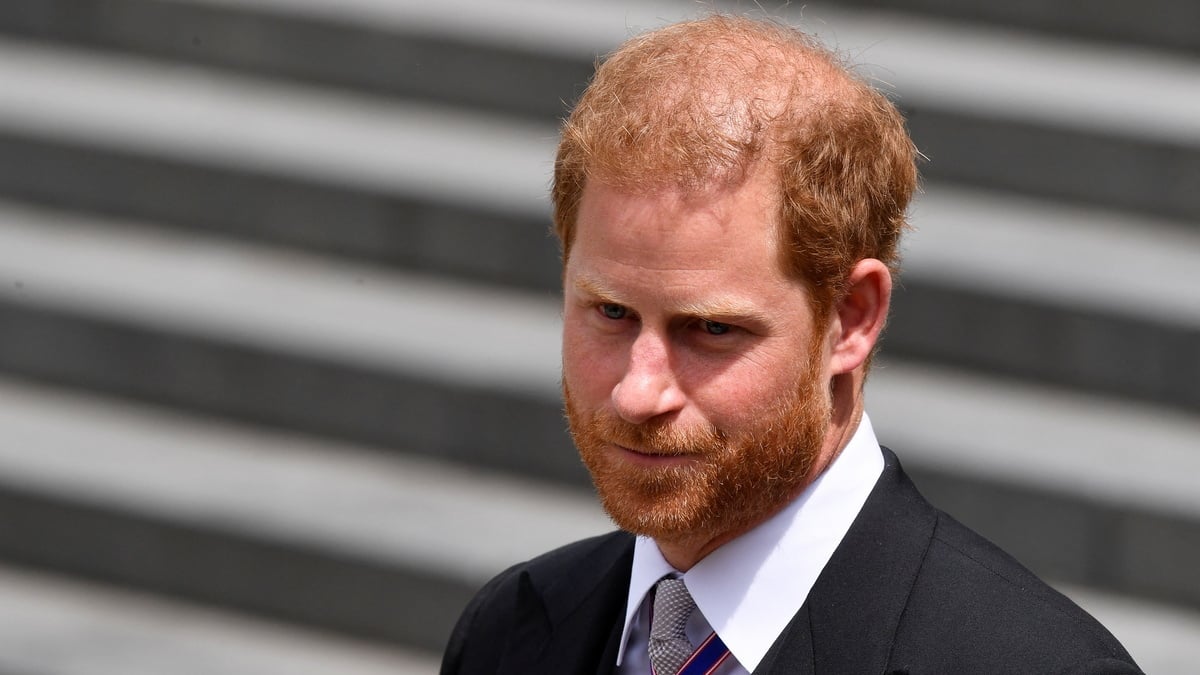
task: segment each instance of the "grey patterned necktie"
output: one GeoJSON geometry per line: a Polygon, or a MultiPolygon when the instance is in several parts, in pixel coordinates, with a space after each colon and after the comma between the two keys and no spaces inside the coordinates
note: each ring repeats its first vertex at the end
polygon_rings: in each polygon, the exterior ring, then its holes
{"type": "Polygon", "coordinates": [[[694,647],[686,636],[685,630],[689,617],[697,607],[682,579],[663,578],[656,586],[653,604],[648,650],[650,661],[657,675],[675,675],[683,664],[692,654],[694,647]]]}

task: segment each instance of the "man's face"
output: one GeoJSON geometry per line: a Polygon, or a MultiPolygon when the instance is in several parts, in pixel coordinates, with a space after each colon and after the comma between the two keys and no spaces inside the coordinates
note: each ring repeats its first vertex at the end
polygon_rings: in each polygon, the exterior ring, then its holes
{"type": "Polygon", "coordinates": [[[729,533],[756,523],[785,503],[806,480],[829,424],[827,336],[811,314],[807,289],[781,272],[775,225],[777,199],[766,181],[756,177],[737,188],[690,196],[670,191],[648,195],[627,194],[593,180],[582,196],[565,282],[563,385],[571,431],[607,510],[621,528],[666,542],[729,533]]]}

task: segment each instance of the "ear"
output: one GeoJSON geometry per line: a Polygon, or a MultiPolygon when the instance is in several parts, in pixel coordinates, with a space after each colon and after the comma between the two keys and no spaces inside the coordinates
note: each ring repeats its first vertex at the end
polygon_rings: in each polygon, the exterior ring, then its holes
{"type": "Polygon", "coordinates": [[[835,308],[830,327],[831,348],[830,353],[831,374],[836,375],[852,372],[868,360],[885,325],[889,307],[892,284],[890,271],[881,261],[874,259],[863,259],[853,267],[849,276],[847,292],[835,308]]]}

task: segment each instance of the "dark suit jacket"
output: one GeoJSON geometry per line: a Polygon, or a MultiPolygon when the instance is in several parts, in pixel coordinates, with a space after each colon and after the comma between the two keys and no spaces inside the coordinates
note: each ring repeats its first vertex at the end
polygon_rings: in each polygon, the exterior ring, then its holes
{"type": "MultiPolygon", "coordinates": [[[[1123,647],[1097,621],[992,544],[932,506],[916,490],[891,452],[885,450],[886,467],[868,500],[801,607],[754,673],[886,674],[1067,673],[1140,673],[1123,647]]],[[[613,674],[631,568],[634,537],[620,531],[575,543],[509,569],[487,584],[465,610],[450,639],[441,672],[445,675],[613,674]]]]}

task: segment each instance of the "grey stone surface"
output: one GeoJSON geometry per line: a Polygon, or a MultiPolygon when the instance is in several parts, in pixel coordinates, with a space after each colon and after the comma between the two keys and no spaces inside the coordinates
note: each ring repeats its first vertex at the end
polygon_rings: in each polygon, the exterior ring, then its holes
{"type": "Polygon", "coordinates": [[[1059,126],[1036,125],[1020,120],[999,120],[968,117],[921,107],[918,102],[904,105],[909,128],[922,153],[930,160],[921,166],[923,174],[933,178],[1127,210],[1147,212],[1191,222],[1200,221],[1200,199],[1195,188],[1200,182],[1200,145],[1107,136],[1074,128],[1069,122],[1059,126]]]}
{"type": "Polygon", "coordinates": [[[582,51],[571,58],[549,58],[534,45],[493,45],[467,36],[429,34],[399,21],[381,24],[356,19],[352,10],[323,17],[275,3],[164,2],[160,0],[71,0],[64,2],[37,0],[5,3],[0,11],[0,29],[14,35],[133,52],[276,77],[283,77],[390,95],[426,99],[464,107],[487,106],[506,113],[551,118],[564,115],[567,99],[590,77],[593,58],[582,51]],[[462,86],[463,73],[470,73],[471,86],[462,86]]]}
{"type": "MultiPolygon", "coordinates": [[[[65,217],[53,212],[10,207],[0,229],[5,275],[0,291],[10,311],[175,336],[184,343],[253,351],[258,356],[249,367],[267,368],[271,360],[309,362],[385,380],[439,382],[455,391],[487,391],[537,403],[558,417],[559,305],[553,297],[432,280],[380,268],[166,232],[156,233],[136,225],[65,217]]],[[[887,406],[914,420],[928,416],[926,436],[945,429],[970,437],[969,430],[945,423],[941,410],[964,420],[993,420],[982,446],[992,453],[991,439],[1019,419],[1035,419],[1048,408],[1057,414],[1028,431],[1063,439],[1073,426],[1106,447],[1107,461],[1094,470],[1101,471],[1122,454],[1119,442],[1158,445],[1183,454],[1195,415],[1163,412],[1099,397],[1078,396],[1066,390],[1004,385],[1005,381],[967,376],[918,376],[924,371],[908,369],[902,379],[921,389],[921,395],[892,393],[887,406]],[[1089,429],[1099,424],[1105,430],[1092,436],[1089,429]],[[954,396],[937,396],[944,388],[956,392],[954,396]]],[[[170,371],[130,368],[148,353],[130,347],[130,362],[111,369],[115,375],[170,386],[170,371]]],[[[13,330],[12,340],[42,350],[48,367],[90,344],[85,338],[73,349],[47,349],[44,336],[19,341],[13,330]]],[[[872,382],[883,386],[898,367],[885,361],[872,382]]],[[[286,395],[321,394],[321,387],[306,387],[286,395]]],[[[367,409],[387,409],[386,397],[367,409]]],[[[563,423],[555,419],[553,434],[562,435],[563,423]]],[[[59,339],[70,339],[73,331],[61,331],[59,339]]],[[[217,377],[211,391],[221,390],[217,377]]]]}
{"type": "Polygon", "coordinates": [[[916,278],[904,283],[893,299],[895,313],[884,339],[885,348],[895,355],[969,368],[998,375],[1095,390],[1200,411],[1200,393],[1194,388],[1200,356],[1200,327],[1168,320],[1153,322],[1070,306],[1043,304],[1029,298],[1002,292],[927,284],[916,278]]]}
{"type": "MultiPolygon", "coordinates": [[[[68,203],[74,208],[88,208],[192,225],[204,231],[331,252],[416,270],[549,290],[558,284],[557,248],[544,222],[480,215],[456,209],[451,203],[435,204],[223,170],[198,168],[103,152],[66,152],[41,144],[0,140],[9,158],[25,160],[7,183],[20,196],[68,203]]],[[[1168,309],[1162,299],[1170,296],[1153,289],[1116,306],[1110,289],[1063,293],[1077,276],[1107,267],[1068,250],[1056,261],[1040,261],[1024,254],[1059,228],[1058,222],[1043,222],[1043,231],[972,256],[972,240],[963,241],[956,275],[938,270],[954,264],[948,253],[927,264],[916,250],[909,280],[901,287],[887,344],[894,353],[1075,386],[1083,386],[1193,408],[1200,406],[1200,394],[1192,385],[1200,347],[1193,318],[1200,299],[1184,296],[1168,309]],[[1001,271],[990,273],[988,288],[969,281],[970,274],[986,274],[1009,259],[1022,260],[1027,269],[1000,280],[1001,271]],[[1059,271],[1063,283],[1031,289],[1021,280],[1039,273],[1059,271]]],[[[1092,275],[1136,285],[1139,279],[1160,279],[1162,289],[1193,289],[1197,286],[1175,280],[1197,261],[1185,257],[1200,248],[1194,240],[1171,243],[1182,265],[1168,265],[1164,255],[1153,273],[1132,274],[1121,260],[1118,274],[1092,275]]],[[[1006,205],[993,197],[990,204],[957,209],[963,218],[1001,218],[1006,205]]],[[[1100,251],[1109,259],[1157,240],[1149,237],[1130,249],[1122,241],[1100,251]]],[[[938,186],[931,186],[929,215],[937,218],[938,186]]],[[[1094,247],[1104,235],[1076,232],[1094,247]]],[[[1018,229],[1023,216],[1013,216],[1010,229],[1018,229]]],[[[977,229],[964,222],[956,229],[977,229]]]]}
{"type": "Polygon", "coordinates": [[[921,366],[884,359],[877,364],[867,384],[867,405],[880,438],[897,449],[911,463],[1010,484],[1025,484],[1042,491],[1062,493],[1123,508],[1139,504],[1154,512],[1179,515],[1200,511],[1200,495],[1194,478],[1200,470],[1200,453],[1196,452],[1196,440],[1200,435],[1200,419],[1195,414],[1094,394],[997,378],[983,378],[949,368],[921,366]]]}
{"type": "Polygon", "coordinates": [[[1192,526],[1200,509],[1200,496],[1194,477],[1200,469],[1196,441],[1200,436],[1200,422],[1195,415],[1048,388],[968,378],[950,371],[883,362],[868,387],[868,408],[882,440],[905,458],[919,486],[938,505],[991,538],[1043,576],[1194,606],[1197,589],[1194,562],[1199,531],[1192,526]]]}
{"type": "Polygon", "coordinates": [[[329,436],[413,450],[435,458],[527,472],[538,477],[584,483],[584,472],[571,453],[558,403],[545,396],[522,395],[510,389],[450,383],[400,372],[388,373],[309,355],[292,355],[228,340],[200,338],[181,333],[0,303],[0,316],[6,327],[2,337],[3,370],[17,375],[245,421],[297,429],[329,436]]]}
{"type": "MultiPolygon", "coordinates": [[[[343,668],[399,667],[415,656],[225,614],[225,610],[198,609],[156,599],[162,593],[435,651],[469,591],[499,569],[554,545],[609,528],[590,494],[395,457],[372,449],[173,414],[8,380],[0,382],[0,420],[17,443],[0,449],[6,530],[1,538],[11,561],[15,541],[25,541],[16,560],[156,592],[154,597],[105,590],[51,576],[0,569],[0,625],[6,626],[0,667],[37,662],[46,674],[75,673],[82,663],[146,673],[179,653],[192,653],[198,673],[278,672],[302,657],[313,674],[343,668]],[[441,589],[435,579],[452,579],[462,590],[441,589]],[[503,525],[515,518],[528,525],[517,530],[503,525]],[[313,565],[314,551],[324,551],[324,564],[313,565]],[[369,574],[371,565],[391,575],[369,574]]],[[[1074,580],[1067,592],[1099,615],[1145,665],[1178,663],[1195,649],[1196,612],[1147,603],[1083,588],[1070,565],[1045,568],[1058,578],[1074,580]]],[[[1051,537],[1058,549],[1080,556],[1070,529],[1059,530],[1046,519],[1071,525],[1056,508],[1070,505],[1070,492],[1046,493],[1060,501],[1038,504],[1037,487],[1000,499],[982,492],[976,496],[1028,534],[1051,537]]],[[[985,484],[959,471],[959,484],[976,489],[985,484]]],[[[1043,481],[1053,480],[1055,467],[1039,466],[1043,481]]],[[[994,514],[983,514],[983,525],[996,525],[994,514]]],[[[879,433],[891,435],[885,416],[879,433]]],[[[917,478],[928,491],[928,473],[917,478]]]]}
{"type": "Polygon", "coordinates": [[[1200,7],[1186,0],[1152,0],[1135,5],[1117,0],[1103,0],[1087,3],[1085,12],[1073,4],[1027,0],[999,3],[957,2],[953,0],[843,0],[840,5],[888,10],[892,12],[923,13],[936,17],[1002,25],[1057,34],[1068,34],[1087,39],[1124,42],[1156,49],[1176,49],[1191,53],[1200,52],[1200,7]]]}
{"type": "Polygon", "coordinates": [[[433,675],[438,667],[435,653],[382,646],[325,633],[261,621],[236,614],[92,584],[50,574],[6,566],[0,568],[0,672],[8,674],[67,675],[255,675],[433,675]]]}
{"type": "Polygon", "coordinates": [[[551,288],[558,283],[557,244],[550,238],[548,219],[515,216],[417,192],[384,191],[288,177],[227,166],[216,166],[101,147],[0,133],[0,188],[8,197],[80,211],[132,218],[248,241],[309,250],[435,274],[533,288],[551,288]]]}
{"type": "Polygon", "coordinates": [[[1177,674],[1190,673],[1199,657],[1197,637],[1200,633],[1200,618],[1195,613],[1159,603],[1152,603],[1128,597],[1109,594],[1081,587],[1060,585],[1059,589],[1095,616],[1120,639],[1146,673],[1177,674]]]}
{"type": "Polygon", "coordinates": [[[1120,533],[1125,542],[1113,564],[1115,576],[1119,578],[1127,592],[1146,596],[1163,598],[1174,602],[1194,604],[1200,596],[1200,578],[1196,571],[1200,565],[1200,534],[1188,526],[1186,516],[1170,513],[1139,517],[1127,514],[1120,522],[1120,533]]]}
{"type": "MultiPolygon", "coordinates": [[[[547,234],[545,188],[554,132],[549,125],[507,121],[410,102],[398,103],[201,72],[193,68],[157,66],[137,60],[87,57],[9,41],[0,45],[0,68],[11,85],[0,98],[0,147],[2,187],[19,198],[176,224],[216,233],[344,255],[441,274],[547,289],[557,280],[554,240],[547,234]]],[[[964,256],[980,264],[952,276],[930,268],[901,294],[891,341],[895,353],[1067,385],[1088,387],[1196,409],[1199,399],[1190,383],[1198,362],[1193,322],[1200,300],[1185,296],[1180,307],[1135,319],[1112,309],[1107,288],[1080,294],[1076,282],[1066,298],[1054,285],[1039,291],[991,272],[983,289],[969,278],[999,265],[966,249],[964,256]],[[964,326],[977,340],[963,340],[964,326]]],[[[1058,261],[1038,260],[1041,268],[1061,268],[1060,280],[1089,275],[1099,264],[1062,246],[1058,261]]],[[[1026,227],[1021,240],[1006,251],[988,251],[1001,265],[1023,249],[1037,249],[1060,228],[1057,214],[1042,223],[1046,237],[1026,227]]],[[[1134,237],[1070,227],[1086,242],[1113,242],[1100,252],[1111,261],[1134,237]]],[[[1200,192],[1187,189],[1189,172],[1166,163],[1166,173],[1186,201],[1200,192]]],[[[1163,266],[1153,274],[1128,274],[1128,278],[1179,278],[1181,265],[1163,266]]],[[[994,198],[981,217],[1001,223],[1008,204],[994,198]]],[[[964,159],[973,167],[992,167],[963,145],[964,159]]],[[[927,213],[938,216],[937,184],[932,184],[927,213]]],[[[1190,242],[1176,241],[1178,251],[1200,250],[1193,231],[1190,242]]],[[[1032,214],[1019,200],[1013,227],[1032,214]]],[[[1076,181],[1077,172],[1059,169],[1050,173],[1076,181]]],[[[1128,162],[1088,162],[1126,170],[1128,162]]],[[[909,57],[919,64],[929,60],[924,52],[909,57]]],[[[1124,228],[1141,227],[1132,216],[1124,228]]]]}
{"type": "Polygon", "coordinates": [[[503,478],[447,467],[375,449],[168,413],[152,408],[123,405],[11,381],[0,382],[0,416],[12,442],[0,447],[0,553],[7,560],[380,640],[438,651],[462,607],[481,583],[511,563],[581,537],[612,528],[588,494],[516,478],[503,478]]]}
{"type": "Polygon", "coordinates": [[[1018,296],[1096,313],[1107,313],[1154,322],[1168,318],[1181,325],[1200,325],[1194,310],[1200,306],[1200,286],[1190,282],[1191,271],[1200,263],[1200,231],[1184,223],[1135,214],[1085,207],[991,191],[965,189],[931,181],[915,201],[910,218],[914,228],[902,239],[904,280],[918,279],[927,284],[957,285],[965,290],[991,288],[1018,296]]]}
{"type": "Polygon", "coordinates": [[[363,189],[455,198],[461,205],[485,206],[493,212],[541,215],[546,212],[545,177],[550,175],[554,133],[546,124],[510,119],[498,134],[495,115],[415,101],[385,99],[335,90],[291,85],[188,66],[60,48],[7,39],[0,41],[0,76],[6,85],[0,92],[0,129],[23,137],[71,141],[154,156],[181,157],[202,165],[214,164],[363,189]]]}
{"type": "MultiPolygon", "coordinates": [[[[130,225],[77,229],[68,221],[35,220],[41,227],[8,226],[4,255],[22,288],[4,284],[5,366],[11,372],[224,416],[310,432],[582,486],[587,482],[566,436],[557,398],[558,307],[554,299],[441,283],[378,269],[173,234],[155,238],[130,225]]],[[[1127,546],[1120,529],[1123,518],[1155,518],[1182,508],[1184,528],[1195,528],[1200,510],[1195,498],[1197,424],[1194,416],[1154,410],[1108,399],[932,371],[884,361],[873,377],[868,398],[889,443],[911,460],[950,509],[1010,546],[1032,564],[1067,579],[1126,589],[1154,590],[1123,572],[1094,567],[1106,545],[1127,546]]]]}
{"type": "MultiPolygon", "coordinates": [[[[0,449],[0,559],[436,652],[461,604],[481,581],[511,562],[607,526],[589,497],[558,408],[557,270],[545,196],[558,116],[586,78],[591,60],[630,33],[697,10],[691,2],[408,0],[13,0],[0,13],[0,196],[0,233],[0,371],[0,418],[12,443],[0,449]],[[94,391],[82,398],[34,381],[94,391]],[[535,523],[515,533],[503,523],[535,523]]],[[[1200,73],[1179,2],[1160,0],[1158,15],[1125,21],[1119,39],[1144,40],[1146,26],[1171,15],[1180,23],[1150,51],[882,12],[804,5],[780,10],[816,30],[910,111],[930,181],[917,207],[898,313],[868,395],[876,427],[932,498],[1043,573],[1063,580],[1198,607],[1197,378],[1200,374],[1200,287],[1191,280],[1200,265],[1200,73]]],[[[118,672],[153,672],[178,641],[97,598],[78,604],[68,584],[13,578],[0,570],[0,609],[56,618],[6,635],[45,646],[42,652],[0,649],[0,668],[69,674],[74,653],[118,672]],[[137,664],[122,657],[146,640],[168,645],[137,664]],[[115,617],[97,633],[97,615],[115,617]]],[[[1176,672],[1196,640],[1192,613],[1085,593],[1149,671],[1176,672]]],[[[293,672],[243,650],[271,642],[277,626],[213,648],[181,643],[200,668],[219,662],[238,672],[293,672]]],[[[976,10],[905,0],[905,7],[1058,31],[1064,15],[1023,3],[976,10]]],[[[1101,27],[1125,10],[1108,6],[1106,16],[1079,17],[1063,32],[1110,37],[1101,27]]]]}
{"type": "MultiPolygon", "coordinates": [[[[928,175],[1130,209],[1142,209],[1195,222],[1200,216],[1193,187],[1200,178],[1200,98],[1194,59],[1147,56],[1016,34],[807,6],[783,12],[803,21],[864,67],[872,77],[897,87],[917,141],[931,161],[925,166],[928,175]]],[[[161,58],[403,95],[458,106],[556,119],[586,80],[592,60],[631,31],[697,11],[685,2],[656,2],[652,9],[621,6],[604,13],[588,3],[563,3],[557,7],[531,2],[489,11],[485,3],[463,2],[456,8],[433,9],[414,3],[351,2],[348,9],[316,11],[309,2],[226,3],[125,0],[105,9],[103,21],[90,20],[102,3],[52,3],[51,8],[14,7],[5,23],[10,33],[119,49],[161,58]],[[563,49],[564,36],[575,39],[575,50],[563,49]]]]}

